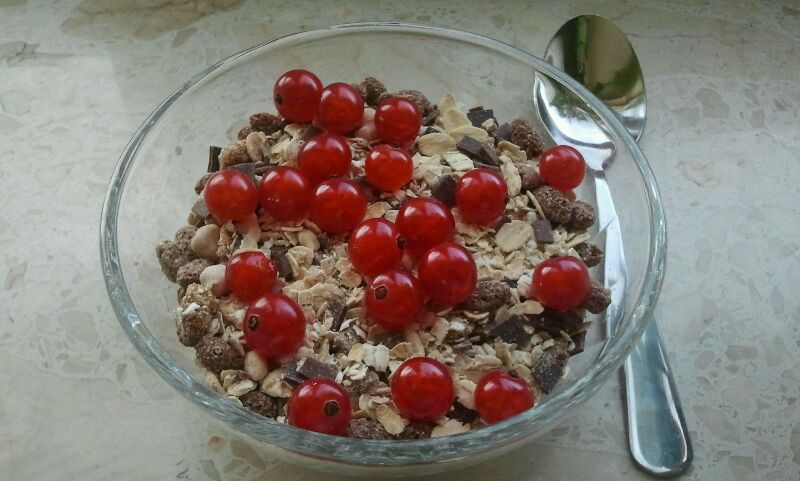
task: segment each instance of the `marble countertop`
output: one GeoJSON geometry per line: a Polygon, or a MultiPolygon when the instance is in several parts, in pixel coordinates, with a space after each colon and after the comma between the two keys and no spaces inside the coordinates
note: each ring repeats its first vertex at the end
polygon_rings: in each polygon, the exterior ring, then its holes
{"type": "MultiPolygon", "coordinates": [[[[669,219],[669,266],[658,312],[695,446],[695,463],[683,480],[800,480],[800,235],[800,163],[800,3],[727,1],[546,1],[535,7],[512,1],[480,2],[340,2],[294,0],[291,13],[255,2],[232,0],[0,0],[0,189],[6,199],[0,213],[0,476],[1,480],[300,480],[339,479],[260,459],[249,446],[225,437],[220,426],[177,395],[140,359],[118,325],[108,302],[99,267],[97,231],[102,199],[115,162],[131,134],[157,103],[200,69],[246,47],[283,34],[328,24],[372,20],[397,20],[460,27],[540,52],[559,23],[580,13],[597,13],[615,20],[630,35],[647,76],[649,117],[642,145],[658,177],[669,219]]],[[[618,385],[612,381],[570,419],[530,447],[527,456],[510,457],[437,479],[510,480],[565,480],[650,479],[635,468],[627,454],[618,385]]]]}

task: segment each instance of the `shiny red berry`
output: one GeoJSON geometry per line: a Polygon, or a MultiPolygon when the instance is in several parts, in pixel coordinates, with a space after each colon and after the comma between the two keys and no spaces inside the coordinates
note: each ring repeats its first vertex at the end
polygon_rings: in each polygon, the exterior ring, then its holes
{"type": "Polygon", "coordinates": [[[275,84],[273,92],[273,100],[280,115],[289,122],[306,123],[311,122],[317,112],[323,85],[317,76],[307,70],[297,69],[284,73],[275,84]]]}
{"type": "Polygon", "coordinates": [[[424,422],[435,422],[442,418],[450,409],[454,400],[454,392],[453,381],[448,371],[444,365],[434,359],[426,357],[415,357],[403,362],[394,373],[391,380],[391,387],[392,399],[400,414],[413,421],[424,422]]]}
{"type": "Polygon", "coordinates": [[[413,162],[411,156],[403,150],[385,145],[378,145],[366,156],[365,167],[366,177],[370,184],[383,191],[388,192],[393,192],[401,188],[411,180],[413,172],[413,162]]]}
{"type": "Polygon", "coordinates": [[[453,306],[464,302],[474,291],[477,281],[477,268],[472,254],[463,247],[453,242],[446,242],[438,245],[425,252],[421,258],[418,267],[418,275],[423,291],[432,301],[445,306],[453,306]]]}
{"type": "Polygon", "coordinates": [[[366,212],[367,204],[365,195],[359,186],[352,181],[340,179],[331,179],[320,184],[316,189],[311,208],[311,220],[322,230],[330,234],[340,234],[347,233],[360,223],[366,212]]]}
{"type": "Polygon", "coordinates": [[[305,316],[299,305],[286,295],[279,293],[269,293],[258,298],[250,305],[245,314],[243,329],[247,345],[266,359],[279,359],[294,355],[302,344],[305,336],[306,326],[305,316]]]}
{"type": "Polygon", "coordinates": [[[404,144],[414,140],[419,132],[421,124],[421,114],[416,104],[410,100],[400,97],[394,97],[386,100],[377,107],[374,119],[375,126],[378,137],[384,142],[391,143],[404,144]]]}
{"type": "Polygon", "coordinates": [[[287,405],[287,420],[290,425],[315,432],[332,435],[344,436],[351,417],[351,411],[350,396],[344,388],[334,381],[326,378],[317,377],[306,380],[294,389],[287,405]]]}
{"type": "Polygon", "coordinates": [[[572,256],[565,256],[545,260],[538,264],[534,271],[532,280],[531,291],[533,297],[546,307],[558,310],[567,310],[579,306],[589,294],[591,289],[591,279],[588,269],[582,260],[572,256]]]}
{"type": "Polygon", "coordinates": [[[523,380],[509,375],[500,371],[491,371],[480,378],[475,390],[475,403],[476,409],[481,418],[488,424],[499,422],[526,411],[534,406],[534,395],[529,385],[523,380]]]}
{"type": "Polygon", "coordinates": [[[496,170],[487,168],[478,168],[465,173],[458,181],[456,187],[456,205],[463,219],[470,224],[485,225],[490,224],[498,219],[504,212],[508,194],[508,190],[505,180],[496,170]]]}
{"type": "Polygon", "coordinates": [[[243,172],[233,169],[223,169],[215,174],[207,183],[203,190],[204,200],[210,214],[220,221],[242,221],[254,212],[258,204],[258,196],[257,191],[250,177],[243,172]]]}
{"type": "Polygon", "coordinates": [[[352,155],[351,149],[345,138],[339,135],[326,132],[315,136],[303,145],[298,154],[298,168],[315,184],[331,177],[337,177],[345,175],[350,170],[352,155]]]}
{"type": "Polygon", "coordinates": [[[563,191],[569,191],[579,186],[584,178],[586,166],[585,161],[580,152],[571,146],[563,145],[558,145],[547,150],[540,155],[539,160],[539,166],[540,174],[545,181],[554,188],[563,191]]]}
{"type": "Polygon", "coordinates": [[[398,213],[396,220],[396,224],[400,233],[404,238],[406,247],[411,254],[417,257],[433,246],[452,239],[455,229],[455,221],[449,208],[438,200],[430,198],[414,198],[406,201],[398,213]]]}
{"type": "Polygon", "coordinates": [[[382,218],[373,218],[361,222],[350,235],[348,243],[348,255],[353,266],[360,273],[372,277],[377,275],[400,264],[403,254],[399,231],[392,222],[382,218]]]}
{"type": "Polygon", "coordinates": [[[260,182],[258,191],[262,208],[274,218],[281,221],[297,221],[302,220],[308,216],[313,194],[313,189],[307,177],[298,170],[291,167],[277,167],[266,174],[260,182]]]}
{"type": "Polygon", "coordinates": [[[418,281],[414,275],[403,269],[392,269],[378,275],[368,284],[364,299],[367,314],[374,319],[385,329],[391,331],[399,331],[404,329],[415,321],[423,304],[423,295],[418,281]]]}
{"type": "Polygon", "coordinates": [[[335,133],[342,134],[355,130],[361,125],[364,109],[363,100],[358,92],[349,84],[338,82],[327,86],[322,90],[316,120],[322,128],[335,133]]]}
{"type": "Polygon", "coordinates": [[[260,251],[244,251],[233,256],[227,265],[225,271],[225,282],[228,288],[242,301],[249,302],[271,291],[277,281],[277,272],[272,262],[260,251]]]}

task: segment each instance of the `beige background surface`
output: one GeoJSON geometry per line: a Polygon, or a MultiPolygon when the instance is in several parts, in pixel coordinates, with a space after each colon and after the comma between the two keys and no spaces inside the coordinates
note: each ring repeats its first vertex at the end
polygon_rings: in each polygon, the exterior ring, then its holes
{"type": "MultiPolygon", "coordinates": [[[[647,77],[650,116],[642,145],[658,177],[669,217],[669,270],[658,309],[695,444],[696,462],[685,480],[800,480],[800,295],[800,193],[800,2],[703,1],[401,2],[332,2],[293,0],[286,6],[231,0],[64,0],[0,0],[0,189],[4,201],[0,211],[0,480],[317,480],[323,477],[277,462],[262,462],[249,447],[221,436],[221,428],[166,386],[135,353],[117,324],[106,297],[98,262],[97,225],[105,188],[120,151],[148,112],[166,95],[204,67],[246,47],[279,35],[326,24],[371,20],[400,20],[466,28],[540,53],[559,23],[579,13],[599,13],[616,21],[631,35],[647,77]]],[[[627,454],[617,386],[611,382],[567,422],[529,448],[528,455],[509,457],[445,479],[575,481],[647,478],[633,467],[627,454]]]]}

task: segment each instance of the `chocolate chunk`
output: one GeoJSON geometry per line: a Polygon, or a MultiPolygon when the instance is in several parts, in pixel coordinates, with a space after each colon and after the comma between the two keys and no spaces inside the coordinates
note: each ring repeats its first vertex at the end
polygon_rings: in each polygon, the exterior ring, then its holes
{"type": "Polygon", "coordinates": [[[456,145],[457,149],[470,157],[475,159],[485,164],[497,166],[500,163],[493,148],[486,145],[469,136],[464,136],[456,145]]]}
{"type": "Polygon", "coordinates": [[[571,218],[569,222],[569,227],[576,230],[583,230],[592,226],[595,221],[595,212],[593,207],[588,203],[581,201],[575,201],[572,205],[571,214],[571,218]]]}
{"type": "Polygon", "coordinates": [[[231,166],[232,169],[239,170],[250,178],[253,183],[255,183],[255,164],[251,162],[242,163],[231,166]]]}
{"type": "Polygon", "coordinates": [[[554,242],[553,231],[549,220],[543,219],[534,220],[532,224],[535,238],[537,242],[543,244],[550,243],[554,242]]]}
{"type": "Polygon", "coordinates": [[[576,334],[571,336],[572,341],[574,345],[567,352],[572,356],[582,353],[584,351],[586,335],[585,331],[576,334]]]}
{"type": "Polygon", "coordinates": [[[521,179],[521,188],[525,191],[533,191],[541,186],[546,185],[546,181],[541,176],[535,168],[526,165],[519,168],[521,179]]]}
{"type": "Polygon", "coordinates": [[[286,364],[283,379],[284,381],[294,386],[298,385],[307,379],[299,373],[298,366],[298,361],[294,360],[291,360],[286,364]]]}
{"type": "Polygon", "coordinates": [[[528,121],[524,119],[515,119],[511,124],[511,130],[510,141],[518,146],[526,152],[528,158],[532,159],[539,156],[544,149],[544,143],[540,136],[533,129],[528,121]]]}
{"type": "Polygon", "coordinates": [[[360,92],[365,103],[370,106],[375,106],[379,97],[387,91],[385,85],[377,79],[373,77],[365,77],[361,82],[358,89],[360,92]]]}
{"type": "Polygon", "coordinates": [[[521,345],[530,342],[531,334],[528,334],[524,328],[524,318],[520,316],[512,316],[500,324],[493,326],[491,331],[492,337],[497,337],[507,343],[521,345]]]}
{"type": "Polygon", "coordinates": [[[222,148],[215,146],[209,146],[209,158],[208,163],[207,172],[217,172],[220,168],[219,158],[222,148]]]}
{"type": "Polygon", "coordinates": [[[209,216],[209,212],[204,199],[201,195],[196,201],[192,207],[190,211],[199,217],[204,219],[209,216]]]}
{"type": "Polygon", "coordinates": [[[583,325],[583,321],[582,317],[570,311],[558,311],[546,308],[542,313],[534,316],[529,316],[528,319],[535,328],[544,330],[553,336],[559,336],[562,331],[571,334],[579,331],[583,325]]]}
{"type": "Polygon", "coordinates": [[[472,422],[477,419],[478,413],[475,411],[464,406],[458,402],[455,402],[446,416],[451,419],[454,419],[462,423],[467,424],[472,422]]]}
{"type": "Polygon", "coordinates": [[[350,394],[354,396],[359,396],[362,394],[369,393],[381,383],[378,374],[373,370],[369,369],[363,378],[356,380],[351,380],[350,385],[345,387],[350,394]]]}
{"type": "Polygon", "coordinates": [[[245,140],[248,135],[253,132],[253,129],[248,126],[240,129],[237,133],[237,139],[240,140],[245,140]]]}
{"type": "Polygon", "coordinates": [[[484,122],[489,119],[494,119],[496,124],[497,122],[492,109],[484,109],[481,107],[476,107],[475,110],[471,109],[471,110],[467,112],[467,116],[473,126],[477,127],[481,127],[484,122]]]}
{"type": "Polygon", "coordinates": [[[307,357],[299,363],[298,372],[307,379],[317,377],[321,377],[333,380],[336,379],[337,372],[334,368],[315,359],[316,358],[307,357]]]}
{"type": "Polygon", "coordinates": [[[601,263],[604,257],[604,253],[601,248],[593,244],[581,243],[575,247],[576,251],[587,266],[588,267],[593,267],[601,263]]]}
{"type": "Polygon", "coordinates": [[[179,285],[186,287],[192,284],[200,282],[200,275],[203,270],[212,264],[206,259],[195,259],[181,266],[177,271],[176,276],[176,280],[179,285]]]}
{"type": "Polygon", "coordinates": [[[423,135],[427,135],[433,133],[439,133],[440,131],[433,127],[428,126],[425,130],[424,129],[423,135]]]}
{"type": "Polygon", "coordinates": [[[488,312],[494,311],[510,300],[511,296],[511,290],[508,285],[500,281],[494,280],[484,280],[478,282],[473,292],[470,296],[460,307],[466,310],[488,312]]]}
{"type": "Polygon", "coordinates": [[[236,349],[229,344],[218,337],[210,336],[205,336],[196,344],[196,357],[205,368],[217,374],[221,371],[231,369],[242,370],[244,366],[244,358],[236,349]]]}
{"type": "Polygon", "coordinates": [[[357,333],[352,329],[346,329],[346,330],[339,332],[335,337],[333,341],[333,345],[335,352],[347,354],[355,344],[359,343],[361,340],[357,333]]]}
{"type": "Polygon", "coordinates": [[[348,437],[373,440],[387,440],[394,439],[383,427],[379,422],[370,418],[356,418],[350,420],[346,432],[348,437]]]}
{"type": "Polygon", "coordinates": [[[469,110],[468,108],[468,112],[474,112],[484,110],[484,107],[481,105],[473,107],[472,106],[469,110]]]}
{"type": "Polygon", "coordinates": [[[331,251],[332,247],[331,241],[329,236],[325,233],[316,234],[320,245],[320,251],[327,252],[331,251]]]}
{"type": "Polygon", "coordinates": [[[401,332],[395,332],[387,331],[377,325],[369,329],[367,337],[368,340],[375,344],[382,344],[390,349],[394,347],[398,344],[405,341],[405,335],[401,332]]]}
{"type": "Polygon", "coordinates": [[[453,351],[457,353],[469,353],[474,348],[472,343],[469,339],[465,339],[452,345],[453,351]]]}
{"type": "Polygon", "coordinates": [[[437,179],[431,187],[431,196],[440,201],[447,206],[451,208],[455,206],[455,193],[457,182],[456,178],[451,175],[443,175],[437,179]]]}
{"type": "Polygon", "coordinates": [[[571,203],[564,193],[549,186],[542,186],[535,190],[533,193],[545,216],[552,222],[563,224],[569,222],[572,216],[571,203]]]}
{"type": "MultiPolygon", "coordinates": [[[[422,118],[422,125],[427,126],[431,126],[439,115],[438,108],[434,105],[429,112],[424,116],[422,118]]],[[[427,128],[425,133],[429,133],[427,130],[427,128]]]]}
{"type": "Polygon", "coordinates": [[[332,299],[327,302],[326,308],[321,315],[319,321],[322,322],[329,313],[333,320],[331,328],[332,331],[339,331],[340,328],[344,320],[345,315],[347,311],[347,307],[340,299],[332,299]]]}
{"type": "Polygon", "coordinates": [[[278,116],[268,113],[257,113],[249,116],[249,123],[252,131],[259,131],[265,133],[266,135],[270,135],[280,130],[285,126],[285,122],[278,116]]]}
{"type": "Polygon", "coordinates": [[[289,282],[294,281],[294,276],[291,264],[286,254],[287,250],[285,247],[273,246],[270,250],[270,256],[277,269],[278,276],[289,282]]]}
{"type": "Polygon", "coordinates": [[[504,140],[510,140],[512,132],[511,124],[507,123],[502,123],[504,124],[499,125],[497,129],[491,134],[497,142],[504,140]]]}
{"type": "Polygon", "coordinates": [[[408,425],[405,428],[397,437],[399,439],[410,440],[428,438],[430,437],[433,427],[432,425],[423,423],[413,422],[408,425]]]}
{"type": "Polygon", "coordinates": [[[261,415],[266,417],[273,418],[277,417],[278,413],[278,403],[276,399],[258,390],[253,390],[239,397],[240,400],[244,406],[261,415]]]}
{"type": "Polygon", "coordinates": [[[255,165],[255,174],[260,176],[264,176],[275,168],[274,166],[267,164],[262,164],[260,163],[255,165]]]}
{"type": "Polygon", "coordinates": [[[367,200],[368,204],[380,201],[380,191],[370,183],[367,181],[366,177],[362,176],[353,179],[359,186],[362,190],[367,200]]]}
{"type": "Polygon", "coordinates": [[[544,352],[534,360],[531,372],[532,376],[544,393],[548,394],[562,377],[565,363],[561,359],[556,357],[550,350],[544,352]]]}
{"type": "Polygon", "coordinates": [[[602,313],[608,306],[611,302],[611,295],[610,291],[597,281],[593,281],[590,293],[580,306],[594,314],[602,313]]]}

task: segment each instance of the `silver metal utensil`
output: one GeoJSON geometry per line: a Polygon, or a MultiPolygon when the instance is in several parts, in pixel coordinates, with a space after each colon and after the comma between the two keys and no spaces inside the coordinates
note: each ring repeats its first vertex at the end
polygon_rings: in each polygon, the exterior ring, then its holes
{"type": "MultiPolygon", "coordinates": [[[[692,462],[693,452],[680,402],[661,339],[656,319],[652,318],[624,366],[628,435],[631,455],[643,470],[658,476],[675,476],[685,471],[692,462]]],[[[646,112],[646,101],[643,75],[636,55],[625,34],[612,22],[599,16],[583,15],[570,20],[561,27],[547,46],[545,60],[564,71],[584,85],[616,113],[631,135],[638,141],[644,129],[646,112]]],[[[606,243],[604,283],[611,290],[612,306],[606,316],[608,336],[613,335],[624,310],[623,302],[627,278],[620,227],[605,175],[615,156],[614,144],[593,114],[580,108],[581,101],[543,76],[537,74],[534,96],[538,112],[546,128],[556,143],[573,145],[582,152],[595,181],[598,209],[598,225],[605,229],[606,243]]]]}

